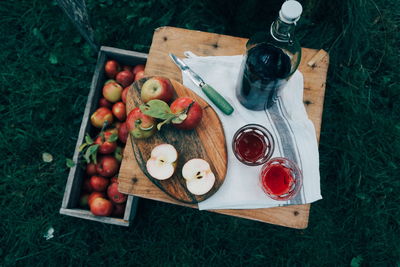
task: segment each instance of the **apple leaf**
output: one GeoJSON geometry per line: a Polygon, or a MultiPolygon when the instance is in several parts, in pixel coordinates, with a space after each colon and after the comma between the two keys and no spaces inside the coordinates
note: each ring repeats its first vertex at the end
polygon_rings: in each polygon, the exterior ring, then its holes
{"type": "Polygon", "coordinates": [[[114,133],[108,138],[108,142],[114,142],[118,140],[118,135],[115,133],[114,133]]]}
{"type": "Polygon", "coordinates": [[[89,145],[93,144],[93,140],[92,139],[89,135],[90,134],[86,133],[85,138],[86,143],[89,145]]]}
{"type": "Polygon", "coordinates": [[[49,163],[53,161],[53,157],[50,153],[44,152],[42,155],[42,160],[47,163],[49,163]]]}
{"type": "Polygon", "coordinates": [[[88,144],[86,143],[84,143],[80,145],[78,150],[80,151],[78,152],[82,152],[88,144]]]}
{"type": "Polygon", "coordinates": [[[70,158],[66,158],[66,166],[69,168],[71,168],[75,166],[75,162],[71,159],[70,158]]]}
{"type": "Polygon", "coordinates": [[[166,120],[174,116],[171,112],[171,111],[167,103],[161,100],[150,100],[149,102],[145,104],[140,106],[140,110],[146,115],[150,116],[157,119],[166,120]]]}
{"type": "Polygon", "coordinates": [[[91,155],[92,157],[93,158],[92,154],[93,155],[96,155],[97,153],[97,151],[99,146],[99,145],[97,144],[93,145],[89,146],[89,147],[86,151],[84,155],[85,156],[83,156],[87,163],[88,163],[92,162],[90,160],[91,155]]]}

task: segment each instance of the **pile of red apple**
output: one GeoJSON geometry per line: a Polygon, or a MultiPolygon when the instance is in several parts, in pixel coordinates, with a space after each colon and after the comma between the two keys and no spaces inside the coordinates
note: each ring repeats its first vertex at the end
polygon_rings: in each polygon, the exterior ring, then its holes
{"type": "Polygon", "coordinates": [[[104,69],[105,75],[109,78],[104,84],[102,91],[102,96],[99,101],[97,110],[90,117],[92,125],[97,129],[92,137],[87,134],[85,138],[85,143],[79,148],[86,162],[86,175],[84,179],[80,202],[81,207],[85,208],[89,208],[92,213],[97,216],[104,216],[123,217],[127,198],[127,195],[123,194],[118,191],[118,180],[117,176],[122,158],[123,150],[129,134],[126,121],[126,96],[130,86],[135,81],[141,79],[144,75],[144,65],[128,66],[121,66],[116,60],[108,60],[105,65],[104,69]]]}
{"type": "Polygon", "coordinates": [[[202,118],[203,113],[200,105],[193,99],[189,97],[179,97],[173,100],[174,92],[174,88],[171,82],[168,78],[155,76],[157,77],[152,77],[145,81],[140,89],[140,95],[143,105],[134,108],[128,115],[126,121],[128,130],[132,137],[139,139],[147,138],[155,134],[164,124],[172,124],[175,128],[185,130],[192,130],[198,126],[202,118]]]}

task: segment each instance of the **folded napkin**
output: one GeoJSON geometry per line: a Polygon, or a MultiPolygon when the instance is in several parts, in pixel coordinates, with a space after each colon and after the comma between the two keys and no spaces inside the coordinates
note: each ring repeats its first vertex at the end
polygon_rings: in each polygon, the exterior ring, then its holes
{"type": "Polygon", "coordinates": [[[218,191],[212,196],[198,205],[200,210],[211,209],[251,209],[310,203],[321,199],[320,189],[319,158],[317,142],[314,126],[308,118],[302,101],[303,97],[303,75],[297,70],[278,95],[278,99],[274,106],[266,111],[256,111],[248,110],[239,103],[235,95],[235,90],[240,66],[243,58],[241,55],[235,56],[199,57],[190,52],[186,52],[184,62],[231,103],[235,110],[233,114],[228,116],[222,113],[188,77],[183,72],[183,84],[205,99],[214,109],[218,114],[224,128],[228,152],[228,167],[225,181],[218,191]],[[232,151],[231,144],[235,132],[241,127],[251,122],[265,126],[272,134],[275,141],[275,149],[272,157],[285,157],[297,163],[303,173],[303,185],[296,197],[288,201],[277,201],[270,198],[263,191],[259,183],[259,176],[262,166],[247,166],[238,161],[232,151]]]}

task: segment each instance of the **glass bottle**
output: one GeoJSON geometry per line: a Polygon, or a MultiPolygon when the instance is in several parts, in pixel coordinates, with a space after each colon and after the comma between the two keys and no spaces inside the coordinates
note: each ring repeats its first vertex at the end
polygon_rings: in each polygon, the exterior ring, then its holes
{"type": "Polygon", "coordinates": [[[301,57],[301,47],[294,37],[294,32],[296,23],[299,19],[302,12],[302,7],[300,3],[294,0],[290,0],[283,3],[277,19],[272,23],[269,31],[257,34],[250,39],[245,46],[247,50],[242,63],[236,90],[237,97],[241,104],[247,108],[253,110],[262,110],[266,108],[270,108],[276,100],[278,92],[285,84],[298,67],[301,57]]]}

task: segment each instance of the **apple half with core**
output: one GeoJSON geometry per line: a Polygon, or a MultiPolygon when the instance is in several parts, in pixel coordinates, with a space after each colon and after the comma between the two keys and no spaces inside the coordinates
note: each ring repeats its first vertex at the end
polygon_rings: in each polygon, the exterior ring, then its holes
{"type": "Polygon", "coordinates": [[[156,127],[156,123],[155,119],[142,113],[142,112],[139,107],[135,107],[128,115],[126,121],[126,125],[130,134],[135,138],[140,139],[148,138],[149,137],[153,135],[157,131],[156,127]]]}
{"type": "Polygon", "coordinates": [[[201,195],[205,194],[211,190],[215,182],[215,175],[211,170],[210,166],[208,162],[202,159],[195,158],[190,160],[186,162],[182,169],[182,175],[186,182],[187,189],[194,195],[201,195]]]}
{"type": "Polygon", "coordinates": [[[160,144],[154,148],[151,152],[151,158],[147,161],[146,166],[147,170],[152,177],[159,180],[165,180],[169,178],[173,175],[176,166],[176,162],[178,158],[178,154],[176,150],[172,145],[168,144],[160,144]]]}
{"type": "Polygon", "coordinates": [[[167,102],[167,103],[171,101],[174,92],[173,87],[169,79],[168,78],[160,77],[153,77],[149,79],[142,85],[141,92],[141,98],[144,103],[146,103],[151,100],[156,99],[158,99],[167,102]]]}

